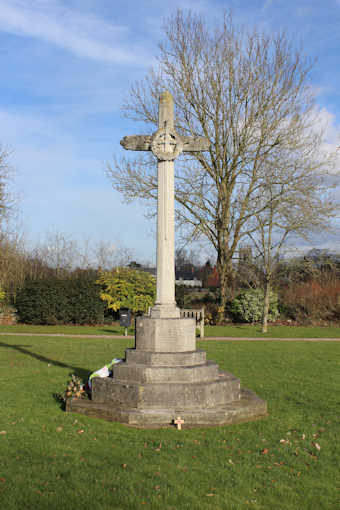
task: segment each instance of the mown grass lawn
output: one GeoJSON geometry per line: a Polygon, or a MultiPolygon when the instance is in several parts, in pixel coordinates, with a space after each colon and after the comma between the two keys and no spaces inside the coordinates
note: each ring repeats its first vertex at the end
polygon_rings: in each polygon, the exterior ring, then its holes
{"type": "Polygon", "coordinates": [[[148,508],[153,509],[283,509],[288,510],[313,509],[338,510],[340,504],[340,343],[316,342],[197,342],[221,367],[238,375],[243,386],[251,388],[268,402],[269,416],[262,420],[238,425],[213,428],[185,429],[138,430],[62,411],[52,394],[62,391],[71,372],[84,377],[114,357],[121,357],[130,341],[118,338],[106,339],[1,336],[0,341],[0,508],[8,510],[27,509],[95,510],[148,508]]]}
{"type": "MultiPolygon", "coordinates": [[[[340,327],[290,326],[283,326],[269,325],[267,333],[261,333],[261,325],[234,324],[224,326],[205,326],[205,336],[220,337],[233,337],[286,338],[340,338],[340,327]]],[[[112,325],[84,326],[71,325],[65,326],[61,325],[53,326],[29,325],[22,324],[10,325],[0,325],[0,333],[11,332],[9,333],[58,334],[101,335],[107,335],[124,336],[124,328],[116,323],[112,325]]],[[[128,329],[128,335],[134,335],[134,325],[128,329]]],[[[199,335],[199,328],[196,333],[199,335]]]]}
{"type": "MultiPolygon", "coordinates": [[[[54,326],[44,325],[32,325],[22,324],[9,325],[0,325],[0,333],[8,332],[13,333],[52,334],[64,334],[95,335],[114,335],[123,336],[125,328],[121,327],[118,322],[112,325],[85,326],[71,325],[58,325],[54,326]]],[[[134,327],[128,328],[128,335],[134,334],[134,327]]]]}
{"type": "Polygon", "coordinates": [[[260,325],[232,324],[233,325],[221,326],[205,326],[205,336],[211,336],[215,337],[219,336],[230,337],[237,337],[282,338],[340,338],[340,327],[331,326],[333,327],[324,326],[320,327],[312,326],[287,326],[269,325],[267,333],[262,333],[260,325]]]}

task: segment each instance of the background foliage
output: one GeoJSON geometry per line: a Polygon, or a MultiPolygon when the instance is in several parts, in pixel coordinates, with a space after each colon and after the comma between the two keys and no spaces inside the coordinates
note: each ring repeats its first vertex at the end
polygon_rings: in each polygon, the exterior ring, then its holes
{"type": "Polygon", "coordinates": [[[23,287],[18,293],[16,301],[16,306],[20,320],[28,324],[98,324],[103,323],[105,305],[99,296],[100,288],[96,281],[97,273],[90,271],[79,271],[76,276],[60,278],[53,276],[39,280],[26,280],[23,287]]]}
{"type": "MultiPolygon", "coordinates": [[[[248,290],[243,290],[232,302],[230,312],[233,318],[237,322],[253,323],[261,321],[263,310],[263,289],[250,289],[248,290]]],[[[278,296],[273,292],[270,293],[269,316],[269,321],[275,321],[279,315],[278,306],[278,296]]]]}
{"type": "Polygon", "coordinates": [[[110,271],[101,272],[97,282],[102,285],[104,290],[101,293],[102,300],[106,302],[108,307],[116,311],[122,308],[128,308],[134,312],[146,312],[150,306],[154,304],[156,293],[156,280],[152,275],[146,272],[128,268],[121,267],[110,271]]]}

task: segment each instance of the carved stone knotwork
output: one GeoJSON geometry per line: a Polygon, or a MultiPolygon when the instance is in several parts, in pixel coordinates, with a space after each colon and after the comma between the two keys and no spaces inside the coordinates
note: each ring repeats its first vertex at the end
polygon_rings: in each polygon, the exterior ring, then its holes
{"type": "Polygon", "coordinates": [[[180,136],[176,132],[174,129],[165,128],[161,128],[152,136],[151,143],[151,150],[156,157],[160,161],[171,161],[177,158],[181,153],[183,149],[183,143],[180,136]]]}

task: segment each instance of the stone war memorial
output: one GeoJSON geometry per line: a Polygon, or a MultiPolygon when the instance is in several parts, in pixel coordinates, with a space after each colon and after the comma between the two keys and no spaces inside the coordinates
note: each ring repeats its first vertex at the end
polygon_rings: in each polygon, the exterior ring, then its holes
{"type": "Polygon", "coordinates": [[[235,375],[221,370],[215,362],[206,360],[206,352],[196,349],[196,327],[194,318],[181,318],[175,300],[175,269],[174,256],[175,236],[174,213],[174,160],[183,152],[205,151],[209,149],[210,141],[201,137],[182,137],[174,130],[174,109],[173,98],[169,92],[162,92],[159,102],[158,130],[151,136],[125,136],[120,143],[125,149],[139,151],[152,151],[158,162],[157,245],[157,282],[156,303],[149,314],[136,318],[135,348],[126,350],[125,359],[113,367],[113,377],[93,378],[92,400],[68,399],[66,410],[138,427],[159,427],[176,424],[179,429],[183,423],[185,427],[229,424],[254,419],[267,414],[267,404],[250,390],[240,388],[240,381],[235,375]]]}

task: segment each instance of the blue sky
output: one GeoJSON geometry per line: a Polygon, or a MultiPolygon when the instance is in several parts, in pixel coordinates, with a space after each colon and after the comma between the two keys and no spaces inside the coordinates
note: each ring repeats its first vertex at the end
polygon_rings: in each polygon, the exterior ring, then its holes
{"type": "Polygon", "coordinates": [[[139,132],[142,128],[123,118],[121,107],[128,89],[137,80],[143,78],[157,56],[157,45],[163,38],[162,27],[167,17],[178,7],[199,12],[212,27],[217,24],[225,9],[232,8],[236,22],[246,25],[255,25],[269,32],[285,29],[294,44],[303,45],[304,53],[312,59],[318,58],[311,76],[323,120],[327,122],[329,144],[339,146],[340,99],[340,0],[195,0],[183,0],[178,2],[102,0],[0,0],[0,62],[2,73],[0,84],[0,142],[12,151],[10,160],[16,170],[12,188],[20,197],[20,225],[29,240],[36,242],[47,232],[57,231],[80,240],[103,241],[130,248],[137,259],[153,261],[155,252],[154,225],[143,217],[144,210],[141,204],[124,205],[121,196],[112,189],[105,173],[105,163],[124,152],[118,141],[125,135],[139,132]]]}

